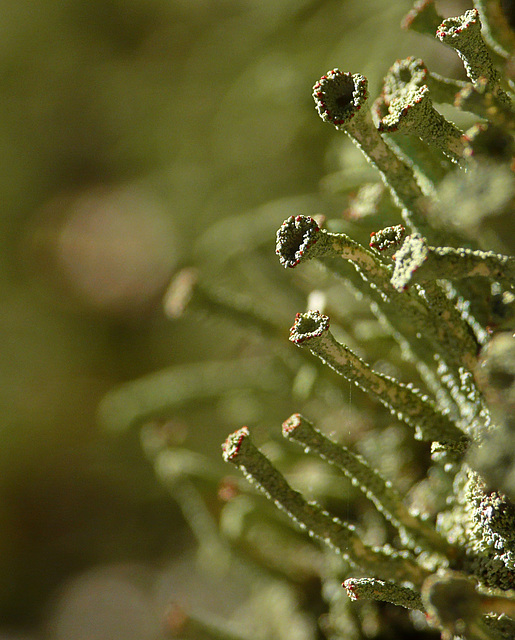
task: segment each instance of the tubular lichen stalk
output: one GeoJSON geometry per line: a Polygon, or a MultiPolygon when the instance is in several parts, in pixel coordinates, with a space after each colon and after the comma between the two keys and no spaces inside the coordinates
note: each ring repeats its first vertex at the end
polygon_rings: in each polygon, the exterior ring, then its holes
{"type": "Polygon", "coordinates": [[[449,18],[443,21],[436,31],[436,37],[442,42],[449,45],[455,49],[462,60],[469,78],[475,85],[483,76],[487,82],[487,87],[501,103],[510,106],[511,100],[505,91],[501,88],[499,75],[493,64],[490,54],[481,34],[481,23],[477,9],[471,9],[460,16],[449,18]]]}
{"type": "Polygon", "coordinates": [[[438,441],[452,449],[462,450],[466,440],[464,434],[444,415],[437,412],[430,402],[427,396],[383,374],[374,372],[369,366],[349,349],[335,340],[329,329],[329,318],[317,311],[308,311],[307,313],[297,314],[295,322],[290,331],[290,340],[298,346],[309,348],[311,352],[341,375],[372,395],[408,425],[415,429],[415,437],[425,440],[438,441]]]}
{"type": "Polygon", "coordinates": [[[397,131],[415,135],[428,144],[433,145],[457,163],[462,159],[465,147],[465,143],[462,137],[462,132],[434,109],[430,98],[428,85],[424,85],[420,88],[406,91],[391,101],[388,106],[389,113],[380,120],[379,131],[391,133],[397,131]]]}
{"type": "Polygon", "coordinates": [[[435,30],[442,21],[442,17],[437,11],[433,0],[417,0],[412,8],[404,18],[401,23],[401,28],[408,29],[433,37],[435,30]]]}
{"type": "Polygon", "coordinates": [[[454,558],[457,551],[439,534],[431,527],[418,518],[412,515],[404,504],[399,493],[372,468],[368,464],[362,457],[355,454],[342,445],[337,444],[328,439],[305,418],[299,414],[294,414],[282,424],[283,436],[304,446],[306,450],[315,452],[323,459],[332,464],[357,483],[359,487],[378,509],[402,531],[411,547],[422,547],[432,552],[436,551],[454,558]]]}
{"type": "Polygon", "coordinates": [[[408,587],[402,586],[391,582],[387,582],[373,578],[352,578],[344,581],[343,586],[346,590],[348,595],[351,600],[367,599],[372,599],[397,605],[409,609],[418,610],[424,612],[425,610],[420,593],[408,587]]]}
{"type": "Polygon", "coordinates": [[[456,249],[451,247],[434,247],[428,246],[423,237],[418,234],[412,234],[406,238],[403,245],[395,255],[395,267],[392,279],[393,286],[399,291],[404,289],[411,283],[422,283],[439,279],[457,280],[474,277],[482,277],[501,282],[511,288],[515,288],[515,258],[495,253],[463,248],[456,249]]]}
{"type": "Polygon", "coordinates": [[[317,111],[323,120],[346,132],[353,140],[369,160],[378,170],[401,208],[407,224],[414,230],[426,233],[430,231],[423,208],[421,206],[420,201],[424,194],[417,183],[412,170],[404,161],[399,158],[385,142],[374,125],[370,112],[365,108],[368,96],[366,78],[359,74],[344,73],[338,69],[334,69],[323,76],[313,87],[313,95],[317,111]]]}

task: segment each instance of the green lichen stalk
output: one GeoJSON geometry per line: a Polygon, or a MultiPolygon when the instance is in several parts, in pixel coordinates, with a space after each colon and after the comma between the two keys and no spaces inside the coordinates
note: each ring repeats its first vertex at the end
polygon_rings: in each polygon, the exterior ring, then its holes
{"type": "Polygon", "coordinates": [[[415,437],[427,440],[440,440],[449,447],[461,449],[466,436],[444,415],[436,411],[427,397],[411,387],[403,384],[385,375],[373,371],[371,367],[344,345],[337,342],[329,330],[329,318],[317,311],[310,311],[303,314],[297,314],[296,321],[290,331],[290,340],[298,346],[307,347],[310,351],[338,373],[372,395],[407,424],[415,429],[415,437]]]}
{"type": "Polygon", "coordinates": [[[436,32],[436,37],[442,42],[454,48],[462,60],[470,80],[475,84],[482,78],[486,79],[488,87],[500,102],[506,105],[511,105],[511,98],[502,88],[500,84],[500,75],[493,63],[491,55],[481,33],[481,22],[478,9],[472,9],[461,16],[444,20],[436,32]]]}
{"type": "Polygon", "coordinates": [[[306,451],[315,452],[323,459],[332,464],[353,480],[382,513],[395,524],[412,546],[420,546],[433,551],[443,552],[450,556],[456,556],[457,550],[452,548],[446,540],[424,522],[411,514],[404,504],[400,495],[392,486],[390,482],[383,479],[362,457],[355,454],[345,447],[334,443],[311,425],[309,421],[299,414],[295,414],[283,423],[283,435],[287,438],[296,442],[304,447],[306,451]]]}

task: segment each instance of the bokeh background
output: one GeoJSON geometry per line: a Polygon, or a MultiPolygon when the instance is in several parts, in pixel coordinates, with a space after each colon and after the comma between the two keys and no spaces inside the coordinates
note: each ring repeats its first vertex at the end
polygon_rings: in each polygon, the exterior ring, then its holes
{"type": "MultiPolygon", "coordinates": [[[[112,435],[101,426],[96,412],[104,395],[121,384],[164,368],[271,355],[272,343],[219,314],[193,313],[172,321],[163,310],[163,297],[174,274],[183,267],[196,267],[203,283],[245,293],[284,324],[284,344],[294,314],[303,305],[302,282],[295,290],[274,256],[274,232],[285,217],[295,213],[343,215],[356,166],[367,172],[357,155],[344,167],[338,149],[346,143],[316,117],[310,93],[313,82],[332,66],[367,75],[373,97],[380,91],[381,78],[396,58],[419,55],[433,71],[459,77],[463,73],[455,55],[427,37],[400,31],[399,22],[412,5],[410,1],[367,0],[0,0],[0,275],[2,356],[0,362],[0,638],[133,639],[161,638],[161,613],[152,595],[160,567],[176,562],[175,581],[162,582],[160,594],[188,588],[187,556],[192,536],[175,501],[159,483],[141,449],[137,429],[112,435]],[[346,168],[345,190],[333,187],[346,168]],[[254,242],[258,250],[246,261],[245,255],[254,242]]],[[[244,423],[255,424],[264,436],[298,407],[293,397],[263,386],[259,391],[230,389],[218,397],[171,410],[167,423],[174,442],[206,456],[224,472],[219,446],[227,434],[244,423]]],[[[444,16],[457,15],[468,2],[438,4],[444,16]]]]}

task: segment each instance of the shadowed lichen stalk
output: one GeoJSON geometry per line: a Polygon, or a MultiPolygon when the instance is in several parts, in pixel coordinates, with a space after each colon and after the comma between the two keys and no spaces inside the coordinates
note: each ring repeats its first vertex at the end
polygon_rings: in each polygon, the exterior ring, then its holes
{"type": "Polygon", "coordinates": [[[339,468],[346,475],[355,481],[359,487],[375,505],[386,517],[394,522],[396,527],[405,531],[404,537],[414,545],[428,548],[432,551],[444,552],[451,556],[455,556],[456,552],[443,537],[417,517],[413,516],[405,506],[400,495],[392,486],[390,482],[386,481],[361,457],[353,453],[345,447],[334,443],[313,427],[311,423],[299,414],[294,414],[284,422],[282,430],[285,437],[298,443],[304,447],[306,452],[314,451],[323,459],[339,468]]]}

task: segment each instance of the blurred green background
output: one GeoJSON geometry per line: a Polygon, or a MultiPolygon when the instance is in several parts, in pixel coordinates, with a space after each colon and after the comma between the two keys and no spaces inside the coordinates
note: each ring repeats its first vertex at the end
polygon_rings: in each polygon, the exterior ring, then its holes
{"type": "MultiPolygon", "coordinates": [[[[328,210],[335,216],[344,205],[342,198],[320,195],[323,177],[339,168],[334,131],[315,116],[311,95],[312,83],[323,73],[334,66],[368,76],[372,97],[380,92],[381,78],[396,58],[419,55],[433,71],[452,75],[460,69],[455,56],[428,39],[401,31],[398,26],[411,1],[301,0],[1,0],[0,5],[0,240],[1,290],[0,618],[3,631],[34,630],[44,623],[64,582],[90,567],[113,563],[135,563],[144,567],[181,553],[188,547],[188,534],[178,508],[157,482],[141,451],[136,432],[114,437],[103,432],[96,417],[98,402],[117,385],[168,366],[268,353],[270,343],[224,319],[195,314],[173,322],[163,313],[162,299],[172,275],[182,266],[197,266],[201,278],[241,289],[283,313],[285,341],[298,300],[289,291],[291,274],[284,274],[274,256],[274,231],[287,215],[328,210]],[[239,234],[226,236],[231,216],[261,244],[259,258],[236,272],[224,252],[242,254],[239,234]]],[[[204,453],[219,465],[219,444],[230,431],[249,421],[275,428],[296,406],[269,393],[253,396],[235,392],[223,398],[185,409],[170,418],[177,442],[204,453]]],[[[446,16],[460,11],[467,2],[445,6],[446,16]]]]}

